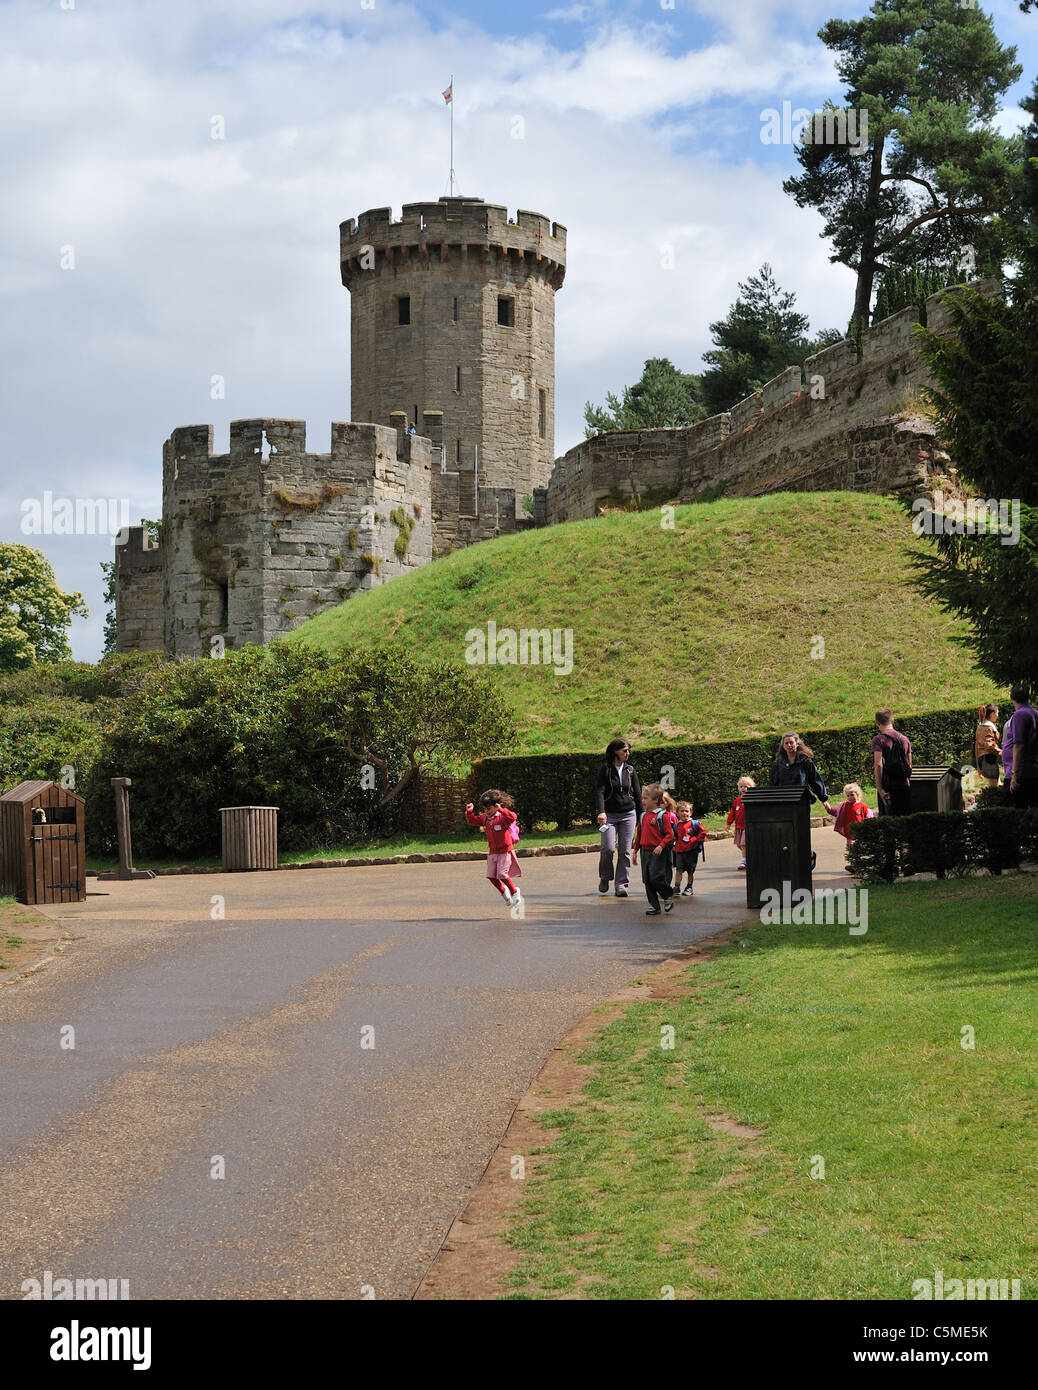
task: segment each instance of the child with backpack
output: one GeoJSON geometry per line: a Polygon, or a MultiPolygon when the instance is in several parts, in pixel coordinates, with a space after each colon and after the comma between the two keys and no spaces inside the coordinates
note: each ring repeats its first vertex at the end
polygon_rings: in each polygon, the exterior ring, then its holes
{"type": "Polygon", "coordinates": [[[737,782],[737,793],[726,819],[726,827],[734,824],[734,846],[741,851],[741,861],[738,867],[741,872],[746,870],[746,848],[745,814],[742,798],[743,791],[756,786],[754,779],[748,776],[743,776],[737,782]]]}
{"type": "Polygon", "coordinates": [[[690,801],[680,801],[675,806],[676,822],[674,828],[674,896],[692,896],[696,862],[700,855],[705,856],[705,843],[707,832],[700,822],[693,818],[693,807],[690,801]],[[688,878],[683,892],[680,885],[683,872],[688,878]]]}
{"type": "Polygon", "coordinates": [[[637,865],[638,855],[642,852],[642,879],[650,906],[645,915],[660,915],[660,897],[664,899],[662,912],[672,911],[674,891],[671,886],[671,852],[674,842],[675,802],[658,783],[644,788],[642,794],[643,811],[635,836],[632,853],[632,865],[637,865]]]}
{"type": "Polygon", "coordinates": [[[472,826],[482,828],[487,836],[488,846],[486,876],[511,907],[519,905],[522,901],[520,892],[513,880],[523,875],[514,847],[519,838],[517,817],[514,811],[514,799],[506,793],[493,788],[483,792],[479,799],[481,810],[477,815],[472,802],[465,805],[465,820],[472,826]]]}

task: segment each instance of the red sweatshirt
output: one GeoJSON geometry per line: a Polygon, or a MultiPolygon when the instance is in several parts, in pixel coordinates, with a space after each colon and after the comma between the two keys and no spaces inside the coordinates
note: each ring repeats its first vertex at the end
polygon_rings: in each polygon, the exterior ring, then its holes
{"type": "Polygon", "coordinates": [[[487,835],[489,853],[506,853],[513,848],[513,842],[508,837],[508,829],[517,819],[516,813],[501,805],[488,812],[477,814],[466,809],[466,820],[470,825],[482,827],[487,835]]]}
{"type": "Polygon", "coordinates": [[[681,853],[691,853],[697,845],[704,843],[707,836],[705,828],[694,817],[684,821],[677,821],[675,827],[675,851],[681,853]]]}
{"type": "Polygon", "coordinates": [[[660,817],[660,809],[644,812],[639,824],[634,843],[634,850],[645,849],[650,851],[658,845],[668,846],[674,844],[674,827],[676,823],[676,817],[673,812],[664,810],[660,817]]]}
{"type": "Polygon", "coordinates": [[[854,838],[858,824],[872,817],[871,809],[862,801],[854,802],[847,800],[842,803],[838,809],[834,829],[850,841],[854,838]]]}
{"type": "Polygon", "coordinates": [[[743,830],[745,827],[745,814],[741,794],[735,798],[726,819],[726,826],[731,825],[734,820],[736,830],[743,830]]]}

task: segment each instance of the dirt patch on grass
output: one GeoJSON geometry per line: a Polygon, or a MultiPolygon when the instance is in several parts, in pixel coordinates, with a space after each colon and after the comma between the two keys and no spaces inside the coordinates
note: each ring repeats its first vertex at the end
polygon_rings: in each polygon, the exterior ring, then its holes
{"type": "MultiPolygon", "coordinates": [[[[650,972],[647,976],[620,989],[571,1029],[554,1049],[519,1105],[473,1196],[451,1226],[438,1255],[413,1295],[415,1299],[491,1300],[509,1291],[504,1281],[520,1262],[523,1254],[506,1243],[502,1236],[523,1193],[524,1180],[540,1171],[549,1158],[536,1152],[551,1143],[551,1137],[537,1121],[538,1114],[584,1103],[583,1089],[595,1071],[595,1066],[576,1059],[599,1031],[620,1016],[632,1002],[674,999],[687,995],[692,987],[681,978],[690,964],[711,958],[741,928],[729,928],[688,947],[650,972]]],[[[761,1132],[714,1115],[707,1121],[727,1120],[726,1134],[757,1138],[761,1132]]],[[[727,1182],[740,1181],[746,1174],[728,1176],[727,1182]]],[[[575,1291],[559,1297],[580,1297],[575,1291]]]]}
{"type": "Polygon", "coordinates": [[[58,947],[62,939],[61,928],[57,923],[37,912],[34,908],[6,899],[0,899],[0,984],[14,978],[58,947]]]}

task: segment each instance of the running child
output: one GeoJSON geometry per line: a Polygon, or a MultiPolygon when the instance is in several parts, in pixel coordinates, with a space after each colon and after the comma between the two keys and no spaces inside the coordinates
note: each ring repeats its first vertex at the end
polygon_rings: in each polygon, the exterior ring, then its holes
{"type": "Polygon", "coordinates": [[[676,822],[674,829],[674,879],[673,886],[674,896],[692,896],[694,875],[697,860],[704,850],[707,833],[701,822],[693,818],[693,807],[690,801],[678,801],[675,808],[676,822]],[[687,877],[687,884],[682,893],[681,881],[683,872],[687,877]]]}
{"type": "MultiPolygon", "coordinates": [[[[848,783],[843,789],[844,800],[837,809],[834,830],[846,838],[848,845],[856,836],[858,824],[874,816],[872,810],[865,804],[861,787],[856,783],[848,783]]],[[[846,866],[846,872],[853,872],[850,866],[846,866]]]]}
{"type": "Polygon", "coordinates": [[[726,818],[726,827],[734,824],[734,844],[741,854],[741,861],[738,867],[742,871],[746,869],[746,859],[745,848],[746,844],[745,817],[742,795],[745,790],[755,787],[755,780],[748,776],[743,776],[737,781],[737,795],[726,818]]]}
{"type": "Polygon", "coordinates": [[[521,895],[513,880],[523,874],[513,846],[518,839],[517,817],[513,808],[515,803],[511,796],[497,789],[489,789],[481,794],[479,801],[481,810],[477,815],[472,802],[465,805],[465,816],[468,823],[485,831],[488,843],[486,876],[510,906],[521,904],[521,895]]]}
{"type": "Polygon", "coordinates": [[[664,899],[663,912],[672,911],[674,894],[671,884],[671,849],[674,843],[675,803],[659,784],[653,784],[643,789],[642,796],[643,813],[636,831],[632,852],[632,865],[637,865],[639,851],[644,850],[642,861],[642,879],[650,906],[645,915],[660,915],[660,897],[664,899]]]}

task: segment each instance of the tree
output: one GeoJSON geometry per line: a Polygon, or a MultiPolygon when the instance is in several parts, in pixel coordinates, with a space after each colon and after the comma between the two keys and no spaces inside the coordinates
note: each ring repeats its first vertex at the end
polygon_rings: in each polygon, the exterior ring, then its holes
{"type": "Polygon", "coordinates": [[[67,632],[73,616],[87,616],[88,612],[80,593],[67,594],[59,588],[51,565],[40,551],[19,544],[0,543],[0,671],[20,669],[38,662],[51,662],[69,658],[71,654],[67,632]]]}
{"type": "Polygon", "coordinates": [[[1006,686],[1022,679],[1038,686],[1038,455],[1035,448],[1038,426],[1038,300],[1033,286],[1021,286],[1011,303],[989,300],[970,290],[949,302],[957,334],[946,339],[921,330],[919,346],[937,385],[927,393],[936,410],[939,434],[948,446],[963,483],[981,498],[1005,502],[1011,526],[1011,509],[1018,508],[1019,539],[1008,544],[997,528],[982,526],[972,534],[940,534],[934,537],[934,551],[917,559],[918,586],[944,609],[965,618],[969,629],[963,640],[980,668],[995,682],[1006,686]]]}
{"type": "Polygon", "coordinates": [[[621,399],[611,392],[607,394],[605,406],[595,406],[587,402],[584,409],[587,438],[604,431],[619,430],[670,428],[692,425],[707,415],[701,400],[700,377],[680,372],[667,358],[653,358],[645,362],[642,377],[632,386],[625,387],[621,399]]]}
{"type": "Polygon", "coordinates": [[[377,787],[379,810],[395,800],[424,768],[466,762],[506,743],[511,723],[509,708],[499,688],[485,674],[450,661],[426,663],[414,659],[398,646],[383,645],[369,650],[340,652],[329,666],[298,683],[288,717],[306,721],[314,732],[315,743],[340,749],[361,768],[370,767],[377,787]]]}
{"type": "MultiPolygon", "coordinates": [[[[847,136],[856,120],[858,140],[812,140],[796,149],[803,173],[782,185],[801,207],[816,207],[826,219],[822,234],[833,242],[832,259],[858,272],[852,318],[853,332],[868,324],[876,275],[887,267],[929,263],[952,269],[968,249],[980,264],[1000,258],[997,227],[990,219],[1006,206],[1016,143],[999,135],[990,124],[998,109],[997,100],[1020,75],[1013,48],[1004,48],[995,37],[990,18],[979,9],[949,3],[936,9],[932,0],[878,0],[860,21],[830,20],[818,35],[837,56],[837,71],[846,88],[843,110],[847,136]]],[[[835,124],[837,108],[830,103],[826,109],[835,124]]]]}
{"type": "Polygon", "coordinates": [[[813,340],[808,339],[809,320],[795,309],[796,295],[779,288],[769,263],[763,263],[759,272],[738,286],[739,294],[725,318],[709,325],[715,347],[702,355],[709,368],[702,377],[702,391],[708,415],[719,414],[753,393],[788,367],[801,362],[803,358],[840,339],[842,334],[829,329],[813,340]]]}

